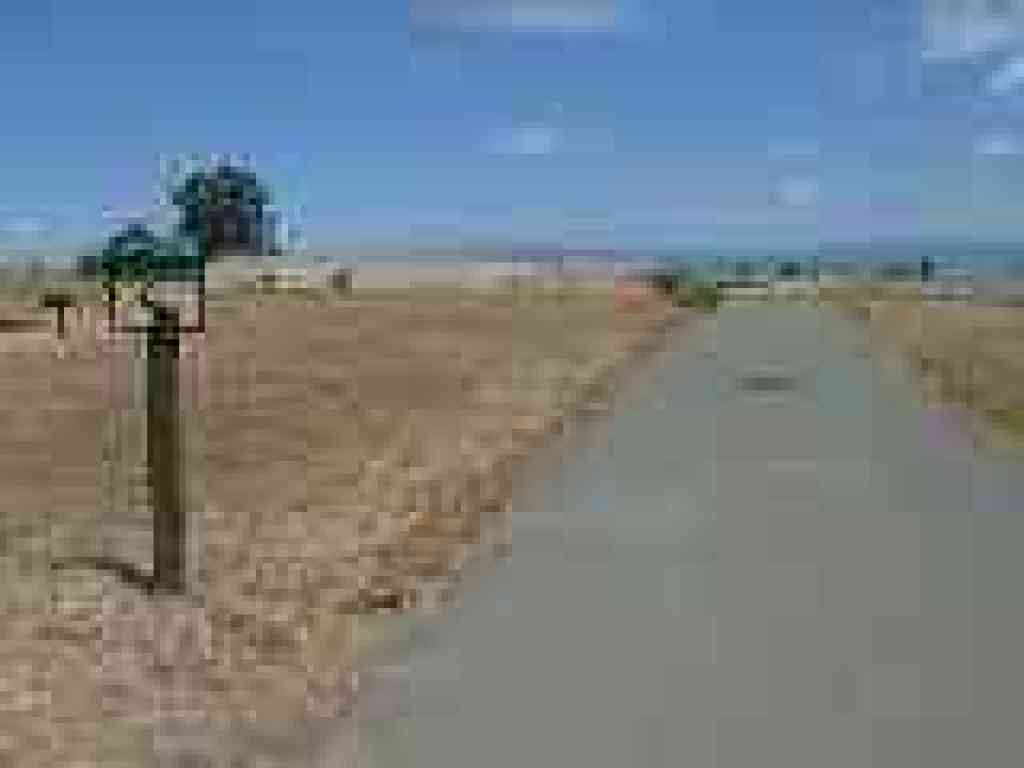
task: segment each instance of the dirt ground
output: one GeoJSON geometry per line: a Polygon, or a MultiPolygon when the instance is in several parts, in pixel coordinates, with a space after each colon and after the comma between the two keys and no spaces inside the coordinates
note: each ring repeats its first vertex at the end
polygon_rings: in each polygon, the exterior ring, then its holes
{"type": "MultiPolygon", "coordinates": [[[[98,306],[69,315],[67,338],[58,345],[52,327],[11,327],[0,335],[0,417],[6,450],[0,454],[0,560],[5,637],[0,642],[0,765],[140,765],[153,759],[154,724],[162,718],[255,718],[267,723],[311,711],[345,711],[358,615],[442,608],[462,566],[485,540],[500,548],[508,522],[502,516],[513,461],[545,434],[571,423],[572,412],[589,398],[609,396],[601,383],[685,314],[653,300],[620,312],[608,295],[573,296],[570,300],[415,292],[374,298],[303,295],[235,296],[210,302],[207,336],[190,340],[180,363],[185,453],[183,482],[192,518],[190,591],[185,597],[154,597],[74,558],[110,557],[151,568],[150,513],[146,496],[142,401],[131,383],[140,366],[127,342],[105,338],[98,306]]],[[[11,318],[26,311],[7,305],[11,318]]]]}

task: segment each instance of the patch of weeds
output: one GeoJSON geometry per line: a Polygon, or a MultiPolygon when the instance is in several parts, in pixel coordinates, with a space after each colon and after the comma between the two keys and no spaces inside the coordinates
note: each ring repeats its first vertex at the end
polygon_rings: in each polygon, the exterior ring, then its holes
{"type": "Polygon", "coordinates": [[[711,312],[716,311],[721,300],[721,293],[716,285],[702,281],[696,281],[680,288],[675,299],[676,306],[689,307],[702,311],[711,312]]]}
{"type": "Polygon", "coordinates": [[[1018,435],[1024,436],[1024,408],[1004,408],[1000,409],[994,409],[987,411],[988,418],[994,423],[1018,435]]]}

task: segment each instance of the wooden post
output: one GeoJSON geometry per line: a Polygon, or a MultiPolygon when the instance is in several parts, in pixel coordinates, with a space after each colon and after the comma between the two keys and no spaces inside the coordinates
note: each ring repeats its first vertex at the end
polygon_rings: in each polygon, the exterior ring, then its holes
{"type": "Polygon", "coordinates": [[[58,338],[62,339],[66,336],[65,310],[75,304],[73,297],[68,294],[60,293],[46,293],[42,300],[42,304],[45,309],[57,309],[57,330],[58,338]]]}
{"type": "Polygon", "coordinates": [[[182,502],[182,482],[179,449],[180,434],[178,384],[179,318],[176,310],[153,304],[153,323],[147,332],[147,458],[154,516],[153,539],[154,583],[157,589],[180,592],[184,589],[185,517],[182,502]]]}

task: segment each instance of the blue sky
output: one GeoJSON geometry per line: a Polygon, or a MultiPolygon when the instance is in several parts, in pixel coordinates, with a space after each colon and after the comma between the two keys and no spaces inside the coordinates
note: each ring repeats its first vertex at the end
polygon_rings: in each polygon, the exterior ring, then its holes
{"type": "Polygon", "coordinates": [[[794,244],[895,237],[1022,239],[1024,173],[1024,0],[973,0],[902,3],[889,0],[415,0],[356,3],[180,0],[172,4],[6,0],[0,21],[0,90],[4,95],[0,244],[76,242],[101,235],[110,224],[101,211],[139,211],[152,204],[160,154],[246,152],[285,208],[302,207],[310,244],[454,243],[464,238],[562,241],[569,245],[630,247],[693,244],[794,244]]]}

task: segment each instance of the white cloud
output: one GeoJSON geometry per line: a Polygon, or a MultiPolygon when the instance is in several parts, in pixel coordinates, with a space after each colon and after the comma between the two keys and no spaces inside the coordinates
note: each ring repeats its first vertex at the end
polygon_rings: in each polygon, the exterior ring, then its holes
{"type": "Polygon", "coordinates": [[[1024,37],[1024,2],[1020,0],[1009,0],[999,3],[988,0],[925,0],[923,14],[923,54],[926,59],[937,60],[949,60],[968,59],[985,53],[1010,49],[1024,37]]]}
{"type": "Polygon", "coordinates": [[[499,134],[492,139],[489,148],[491,153],[504,155],[551,155],[559,149],[561,142],[560,130],[552,124],[540,122],[522,124],[505,133],[499,134]]]}
{"type": "Polygon", "coordinates": [[[413,18],[415,22],[460,28],[534,29],[550,29],[570,31],[610,30],[617,27],[618,17],[615,0],[413,0],[413,18]]]}
{"type": "Polygon", "coordinates": [[[781,180],[778,189],[778,200],[785,206],[795,208],[804,208],[812,206],[817,202],[819,190],[818,180],[808,177],[791,177],[781,180]]]}
{"type": "Polygon", "coordinates": [[[989,77],[988,84],[988,89],[990,93],[998,95],[1006,94],[1024,83],[1024,55],[1015,55],[1010,58],[989,77]]]}
{"type": "Polygon", "coordinates": [[[117,221],[122,220],[145,219],[152,214],[152,208],[130,208],[126,207],[122,208],[107,206],[103,206],[101,217],[105,220],[117,221]]]}
{"type": "Polygon", "coordinates": [[[979,138],[975,146],[975,152],[980,155],[989,156],[1012,156],[1024,153],[1024,147],[1018,139],[1008,134],[991,134],[979,138]]]}

